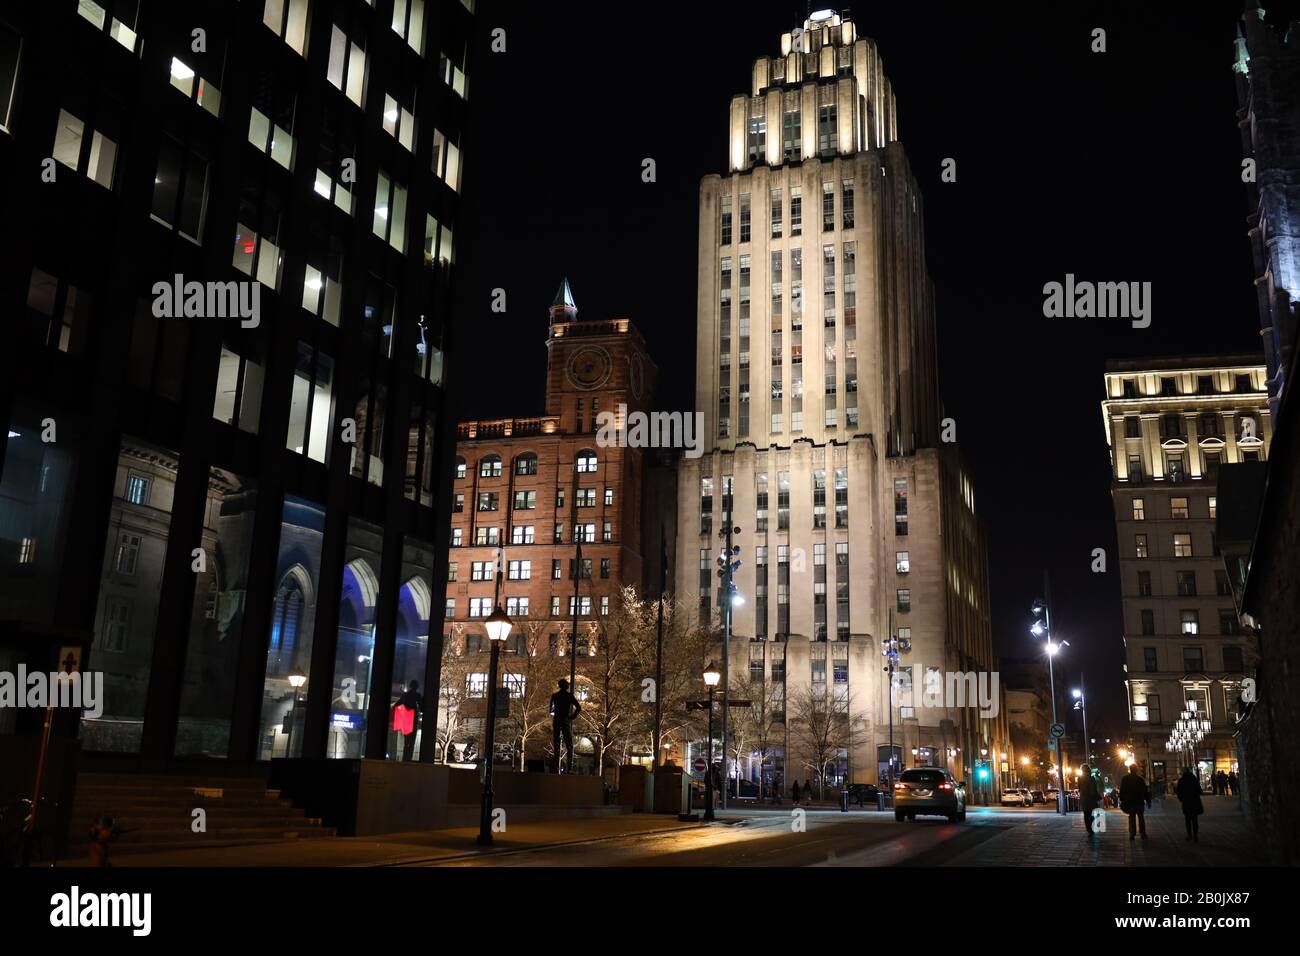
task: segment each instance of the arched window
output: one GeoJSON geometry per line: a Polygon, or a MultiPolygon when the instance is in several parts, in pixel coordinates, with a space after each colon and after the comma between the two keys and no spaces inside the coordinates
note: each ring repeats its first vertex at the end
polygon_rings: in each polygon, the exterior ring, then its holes
{"type": "Polygon", "coordinates": [[[467,477],[467,465],[465,459],[458,455],[455,462],[455,477],[459,480],[467,477]]]}
{"type": "Polygon", "coordinates": [[[302,617],[304,598],[298,576],[291,571],[283,578],[275,599],[270,652],[271,672],[281,674],[288,673],[293,669],[299,627],[302,617]]]}
{"type": "Polygon", "coordinates": [[[493,454],[482,458],[479,463],[479,473],[480,477],[500,477],[503,472],[503,466],[501,456],[493,454]]]}
{"type": "Polygon", "coordinates": [[[598,459],[595,451],[589,449],[585,449],[579,452],[576,461],[576,471],[579,473],[595,473],[597,469],[598,459]]]}
{"type": "Polygon", "coordinates": [[[515,460],[514,467],[514,474],[522,476],[532,476],[537,474],[538,470],[538,458],[536,454],[530,453],[520,454],[515,460]]]}

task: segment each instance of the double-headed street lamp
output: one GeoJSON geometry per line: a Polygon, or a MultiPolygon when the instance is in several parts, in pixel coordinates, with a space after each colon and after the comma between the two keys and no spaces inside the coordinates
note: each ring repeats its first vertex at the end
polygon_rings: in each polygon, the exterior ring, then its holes
{"type": "Polygon", "coordinates": [[[1075,709],[1081,710],[1083,729],[1084,754],[1085,762],[1091,762],[1090,745],[1090,740],[1087,729],[1086,712],[1086,699],[1083,688],[1084,684],[1084,679],[1081,673],[1080,682],[1080,687],[1073,690],[1072,695],[1075,700],[1075,709]]]}
{"type": "MultiPolygon", "coordinates": [[[[1050,594],[1047,588],[1047,576],[1045,572],[1044,581],[1046,598],[1034,600],[1031,610],[1034,618],[1030,628],[1032,636],[1045,638],[1045,651],[1048,657],[1049,671],[1049,688],[1051,696],[1053,726],[1058,723],[1055,692],[1053,658],[1068,642],[1055,642],[1052,633],[1049,604],[1050,594]]],[[[1064,814],[1067,806],[1064,782],[1062,751],[1058,738],[1052,738],[1057,754],[1058,784],[1058,812],[1064,814]]]]}
{"type": "MultiPolygon", "coordinates": [[[[713,742],[714,736],[713,723],[714,701],[715,690],[723,675],[711,661],[704,670],[703,675],[704,682],[708,688],[708,709],[707,754],[705,778],[706,782],[706,805],[704,817],[706,821],[714,821],[713,760],[713,742]]],[[[725,758],[725,743],[724,745],[724,760],[725,758]]]]}
{"type": "Polygon", "coordinates": [[[492,845],[493,777],[495,722],[497,705],[499,656],[501,647],[507,639],[512,628],[512,622],[499,603],[484,623],[491,647],[484,760],[485,764],[479,834],[477,840],[478,845],[488,846],[492,845]]]}

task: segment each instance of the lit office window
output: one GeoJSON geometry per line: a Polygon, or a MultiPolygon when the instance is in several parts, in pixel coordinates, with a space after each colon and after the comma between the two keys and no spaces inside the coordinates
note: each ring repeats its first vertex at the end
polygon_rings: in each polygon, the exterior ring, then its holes
{"type": "Polygon", "coordinates": [[[306,29],[309,0],[265,0],[263,19],[264,24],[285,41],[288,46],[300,55],[305,55],[306,29]]]}
{"type": "Polygon", "coordinates": [[[221,95],[216,85],[200,76],[188,65],[177,57],[173,57],[170,66],[170,79],[171,85],[191,100],[195,102],[214,116],[220,116],[221,95]]]}
{"type": "Polygon", "coordinates": [[[395,0],[393,9],[392,28],[418,54],[423,54],[424,14],[424,0],[395,0]]]}
{"type": "Polygon", "coordinates": [[[411,151],[413,147],[414,129],[414,119],[412,113],[400,104],[393,96],[385,93],[385,101],[383,117],[383,128],[401,144],[406,150],[411,151]]]}
{"type": "Polygon", "coordinates": [[[372,230],[375,235],[388,242],[390,246],[400,253],[404,252],[405,244],[405,224],[407,192],[407,187],[392,180],[381,170],[378,175],[372,230]]]}
{"type": "Polygon", "coordinates": [[[349,38],[336,24],[332,27],[331,44],[327,69],[327,78],[330,83],[345,94],[357,107],[362,105],[366,55],[364,48],[349,38]]]}
{"type": "Polygon", "coordinates": [[[460,181],[460,149],[443,133],[435,128],[433,139],[432,171],[455,191],[459,191],[460,181]]]}

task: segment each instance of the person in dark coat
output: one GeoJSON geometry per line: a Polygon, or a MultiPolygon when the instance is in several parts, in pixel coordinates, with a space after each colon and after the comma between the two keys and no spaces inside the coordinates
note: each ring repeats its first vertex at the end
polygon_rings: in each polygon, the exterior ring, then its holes
{"type": "Polygon", "coordinates": [[[1233,795],[1239,795],[1239,780],[1234,771],[1228,775],[1228,782],[1230,793],[1233,795]]]}
{"type": "Polygon", "coordinates": [[[571,766],[573,750],[573,722],[580,714],[582,709],[574,694],[570,691],[568,679],[559,679],[558,689],[550,698],[550,713],[552,717],[552,730],[555,772],[561,773],[561,742],[565,746],[571,766]]]}
{"type": "Polygon", "coordinates": [[[1129,818],[1129,826],[1130,840],[1134,840],[1139,833],[1143,840],[1147,838],[1144,815],[1145,809],[1151,806],[1151,798],[1150,789],[1145,780],[1138,772],[1137,763],[1130,765],[1128,774],[1123,778],[1120,789],[1120,808],[1129,818]]]}
{"type": "Polygon", "coordinates": [[[811,805],[812,797],[812,789],[810,780],[806,779],[803,786],[806,802],[811,805]]]}
{"type": "Polygon", "coordinates": [[[414,719],[411,732],[403,736],[403,761],[409,761],[413,760],[416,735],[416,730],[419,724],[422,708],[422,696],[419,692],[419,680],[411,680],[405,691],[398,699],[397,705],[414,712],[414,719]]]}
{"type": "Polygon", "coordinates": [[[792,797],[793,803],[797,806],[800,802],[801,793],[800,784],[796,778],[792,786],[792,797]]]}
{"type": "Polygon", "coordinates": [[[1102,796],[1097,781],[1092,775],[1090,765],[1084,764],[1081,768],[1081,777],[1079,783],[1080,805],[1084,816],[1086,830],[1090,835],[1093,831],[1092,811],[1098,808],[1102,802],[1102,796]]]}
{"type": "Polygon", "coordinates": [[[1198,823],[1199,815],[1203,813],[1202,791],[1198,780],[1190,768],[1186,768],[1176,787],[1175,792],[1181,803],[1184,816],[1188,840],[1198,842],[1198,823]]]}

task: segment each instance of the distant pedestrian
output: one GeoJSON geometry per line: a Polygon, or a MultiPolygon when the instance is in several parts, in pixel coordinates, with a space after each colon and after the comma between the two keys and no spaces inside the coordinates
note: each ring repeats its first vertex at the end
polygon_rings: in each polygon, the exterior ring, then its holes
{"type": "Polygon", "coordinates": [[[804,785],[805,802],[810,805],[812,801],[812,789],[810,780],[805,779],[804,785]]]}
{"type": "Polygon", "coordinates": [[[1102,803],[1102,797],[1097,781],[1092,775],[1090,767],[1086,764],[1081,767],[1081,777],[1079,785],[1080,803],[1081,809],[1084,816],[1086,830],[1089,834],[1093,834],[1093,810],[1097,809],[1102,803]]]}
{"type": "Polygon", "coordinates": [[[1188,840],[1198,842],[1198,818],[1203,812],[1202,792],[1199,782],[1191,769],[1187,768],[1178,782],[1175,792],[1181,803],[1184,817],[1188,840]]]}
{"type": "Polygon", "coordinates": [[[1228,782],[1230,793],[1233,795],[1239,795],[1239,780],[1235,772],[1235,771],[1228,774],[1228,782]]]}
{"type": "Polygon", "coordinates": [[[801,791],[800,784],[796,778],[792,786],[792,798],[793,802],[796,806],[800,803],[801,791]]]}
{"type": "Polygon", "coordinates": [[[1120,801],[1121,809],[1129,818],[1130,841],[1136,839],[1138,833],[1145,841],[1147,837],[1144,814],[1151,804],[1151,793],[1146,781],[1138,772],[1137,763],[1130,765],[1128,774],[1123,778],[1120,789],[1120,801]]]}

